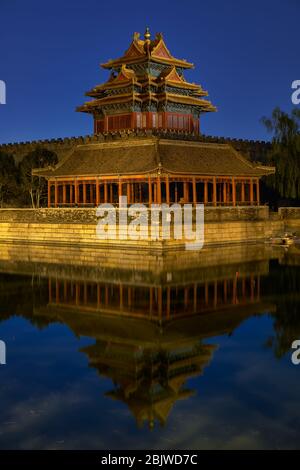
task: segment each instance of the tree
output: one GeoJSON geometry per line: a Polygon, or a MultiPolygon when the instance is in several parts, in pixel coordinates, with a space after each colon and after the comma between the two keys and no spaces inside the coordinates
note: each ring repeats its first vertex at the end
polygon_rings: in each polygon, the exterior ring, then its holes
{"type": "Polygon", "coordinates": [[[30,197],[31,204],[33,208],[39,208],[42,202],[46,200],[47,188],[46,180],[42,177],[31,174],[34,168],[43,168],[49,166],[54,166],[58,161],[57,154],[42,147],[37,147],[36,149],[25,156],[22,160],[19,166],[21,183],[23,189],[30,197]]]}
{"type": "Polygon", "coordinates": [[[4,203],[8,203],[10,199],[16,196],[17,180],[17,168],[13,157],[11,154],[7,154],[3,152],[0,152],[0,207],[2,208],[4,203]]]}
{"type": "Polygon", "coordinates": [[[269,163],[276,167],[276,172],[274,176],[268,178],[267,185],[269,185],[282,197],[300,200],[300,109],[295,109],[289,114],[284,112],[277,107],[273,111],[271,118],[262,117],[262,123],[266,126],[267,130],[273,134],[272,148],[269,154],[269,163]]]}

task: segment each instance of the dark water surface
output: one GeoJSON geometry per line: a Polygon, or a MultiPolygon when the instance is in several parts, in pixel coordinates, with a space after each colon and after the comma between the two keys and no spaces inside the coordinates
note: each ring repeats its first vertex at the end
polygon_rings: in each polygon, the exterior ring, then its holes
{"type": "Polygon", "coordinates": [[[300,448],[300,366],[291,364],[292,342],[300,337],[300,251],[293,247],[272,249],[265,245],[204,250],[200,253],[173,253],[162,255],[147,253],[98,251],[63,248],[25,247],[0,246],[0,339],[7,343],[7,365],[0,365],[0,448],[5,449],[124,449],[152,448],[161,449],[272,448],[300,448]]]}

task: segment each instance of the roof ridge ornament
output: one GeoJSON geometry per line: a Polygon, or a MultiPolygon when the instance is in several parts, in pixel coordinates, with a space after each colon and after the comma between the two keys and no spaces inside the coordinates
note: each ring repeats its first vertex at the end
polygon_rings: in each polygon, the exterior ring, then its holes
{"type": "Polygon", "coordinates": [[[145,41],[150,42],[151,37],[151,33],[150,32],[149,27],[146,27],[146,32],[145,30],[144,37],[145,41]]]}

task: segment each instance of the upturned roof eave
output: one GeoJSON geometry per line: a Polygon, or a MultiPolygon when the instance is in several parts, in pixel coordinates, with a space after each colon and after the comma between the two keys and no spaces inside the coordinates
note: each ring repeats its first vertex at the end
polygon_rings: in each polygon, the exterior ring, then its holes
{"type": "Polygon", "coordinates": [[[163,166],[158,168],[158,166],[148,170],[132,172],[127,172],[103,173],[81,173],[80,175],[74,174],[56,174],[55,169],[53,171],[48,169],[44,171],[43,169],[33,169],[32,174],[35,176],[41,176],[47,179],[53,179],[80,178],[81,176],[85,178],[110,177],[110,178],[127,176],[129,177],[139,175],[148,175],[153,173],[158,176],[157,172],[159,171],[163,178],[163,174],[182,176],[194,176],[200,178],[218,177],[219,178],[233,178],[237,179],[242,178],[259,178],[263,176],[267,176],[275,173],[275,168],[271,168],[264,172],[259,171],[249,172],[245,172],[237,174],[232,172],[223,173],[221,174],[216,172],[186,171],[175,171],[163,166]]]}
{"type": "Polygon", "coordinates": [[[130,64],[137,63],[148,62],[152,61],[156,63],[162,63],[165,65],[173,65],[182,68],[186,69],[190,69],[194,68],[194,64],[178,59],[174,58],[170,59],[169,58],[157,57],[151,55],[147,56],[146,54],[140,57],[127,58],[124,56],[114,60],[109,61],[105,63],[100,64],[102,68],[107,69],[111,69],[122,66],[124,64],[130,64]]]}

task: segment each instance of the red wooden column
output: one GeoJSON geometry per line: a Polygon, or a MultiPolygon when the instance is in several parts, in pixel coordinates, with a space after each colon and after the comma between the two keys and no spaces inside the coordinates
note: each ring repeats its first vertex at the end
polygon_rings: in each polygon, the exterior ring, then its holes
{"type": "Polygon", "coordinates": [[[185,287],[184,290],[184,304],[185,310],[188,306],[189,294],[189,291],[187,287],[185,287]]]}
{"type": "Polygon", "coordinates": [[[232,179],[232,200],[233,206],[236,206],[236,184],[234,176],[232,179]]]}
{"type": "Polygon", "coordinates": [[[101,287],[98,283],[97,286],[97,307],[98,309],[101,304],[101,287]]]}
{"type": "Polygon", "coordinates": [[[52,281],[50,277],[48,280],[48,293],[49,303],[52,303],[52,281]]]}
{"type": "Polygon", "coordinates": [[[66,202],[66,185],[64,182],[63,187],[63,203],[65,206],[66,202]]]}
{"type": "Polygon", "coordinates": [[[68,285],[66,280],[64,280],[64,287],[63,292],[64,302],[68,302],[67,301],[68,285]]]}
{"type": "Polygon", "coordinates": [[[250,290],[251,294],[250,295],[251,302],[255,301],[254,300],[254,294],[255,282],[253,274],[251,274],[250,279],[250,290]]]}
{"type": "Polygon", "coordinates": [[[58,184],[56,180],[55,183],[55,196],[54,207],[57,207],[58,203],[58,184]]]}
{"type": "Polygon", "coordinates": [[[131,202],[134,203],[136,202],[135,197],[135,183],[130,183],[130,186],[131,190],[130,188],[131,198],[131,202]]]}
{"type": "Polygon", "coordinates": [[[70,193],[69,191],[70,199],[70,204],[73,204],[73,182],[71,182],[70,185],[70,193]]]}
{"type": "Polygon", "coordinates": [[[196,183],[196,179],[197,178],[193,177],[192,186],[193,184],[193,203],[195,207],[197,203],[197,198],[196,183]]]}
{"type": "Polygon", "coordinates": [[[51,184],[49,180],[48,181],[48,208],[52,207],[51,206],[51,184]]]}
{"type": "Polygon", "coordinates": [[[99,180],[97,177],[95,181],[96,187],[96,205],[97,207],[100,203],[100,187],[99,180]]]}
{"type": "Polygon", "coordinates": [[[123,291],[123,286],[121,283],[119,286],[119,297],[120,301],[119,306],[120,304],[120,310],[123,311],[124,300],[123,291]]]}
{"type": "Polygon", "coordinates": [[[185,203],[186,201],[186,193],[187,195],[186,186],[186,182],[181,183],[183,184],[183,199],[185,203]]]}
{"type": "Polygon", "coordinates": [[[119,201],[119,200],[122,195],[122,182],[119,178],[118,187],[118,203],[119,201]]]}
{"type": "Polygon", "coordinates": [[[151,178],[149,175],[148,180],[148,189],[149,201],[149,205],[153,204],[152,203],[153,196],[152,195],[152,185],[151,178]]]}
{"type": "Polygon", "coordinates": [[[80,303],[80,286],[79,282],[76,282],[75,293],[75,301],[76,305],[79,305],[80,303]]]}
{"type": "Polygon", "coordinates": [[[162,287],[157,287],[157,291],[158,307],[158,313],[160,320],[162,316],[162,287]]]}
{"type": "Polygon", "coordinates": [[[205,283],[205,305],[207,306],[209,302],[209,288],[207,280],[205,283]]]}
{"type": "Polygon", "coordinates": [[[253,198],[254,200],[253,193],[253,180],[251,177],[250,182],[250,204],[253,205],[253,198]]]}
{"type": "Polygon", "coordinates": [[[227,202],[227,183],[225,182],[223,182],[223,200],[224,206],[227,202]]]}
{"type": "Polygon", "coordinates": [[[217,186],[216,177],[213,177],[213,205],[216,206],[217,204],[217,186]]]}
{"type": "Polygon", "coordinates": [[[236,276],[233,280],[233,284],[232,299],[232,303],[235,304],[237,303],[237,280],[236,276]]]}
{"type": "Polygon", "coordinates": [[[104,202],[107,203],[108,195],[107,181],[105,181],[104,184],[104,202]]]}
{"type": "Polygon", "coordinates": [[[195,282],[193,289],[193,313],[196,313],[197,309],[197,285],[195,282]]]}
{"type": "Polygon", "coordinates": [[[74,200],[75,205],[77,205],[79,201],[78,194],[78,181],[76,177],[75,182],[75,202],[74,200]]]}
{"type": "Polygon", "coordinates": [[[245,203],[245,183],[246,182],[242,181],[241,186],[241,202],[244,203],[245,203]]]}
{"type": "Polygon", "coordinates": [[[130,204],[131,202],[131,187],[130,183],[127,183],[127,203],[130,204]]]}
{"type": "Polygon", "coordinates": [[[261,300],[260,299],[260,275],[258,275],[257,278],[257,301],[261,300]]]}
{"type": "Polygon", "coordinates": [[[166,186],[166,203],[169,204],[170,202],[170,192],[169,188],[170,190],[169,185],[169,177],[167,174],[165,182],[166,186]]]}
{"type": "Polygon", "coordinates": [[[131,288],[129,285],[127,292],[127,299],[128,307],[131,308],[132,302],[132,293],[131,288]]]}
{"type": "Polygon", "coordinates": [[[256,183],[256,189],[257,201],[257,205],[260,205],[260,183],[259,178],[257,178],[256,183]]]}
{"type": "Polygon", "coordinates": [[[83,186],[83,204],[86,204],[86,184],[84,181],[83,186]]]}
{"type": "Polygon", "coordinates": [[[214,283],[214,307],[215,309],[218,303],[218,284],[216,280],[214,283]]]}
{"type": "Polygon", "coordinates": [[[150,316],[152,316],[153,308],[153,287],[150,287],[149,294],[149,310],[150,316]]]}
{"type": "Polygon", "coordinates": [[[60,301],[60,289],[59,282],[60,281],[56,280],[55,287],[55,302],[58,304],[60,301]]]}
{"type": "Polygon", "coordinates": [[[167,289],[167,302],[166,311],[166,315],[169,320],[170,317],[170,311],[171,301],[171,297],[170,286],[168,286],[167,289]]]}
{"type": "Polygon", "coordinates": [[[161,204],[161,180],[159,176],[157,178],[157,200],[158,204],[161,204]]]}
{"type": "Polygon", "coordinates": [[[206,180],[204,183],[204,204],[207,204],[208,202],[208,183],[206,180]]]}
{"type": "Polygon", "coordinates": [[[108,116],[105,116],[104,119],[104,131],[106,131],[107,133],[108,129],[108,116]]]}
{"type": "Polygon", "coordinates": [[[227,280],[224,280],[223,284],[223,288],[224,298],[225,303],[227,303],[227,280]]]}

